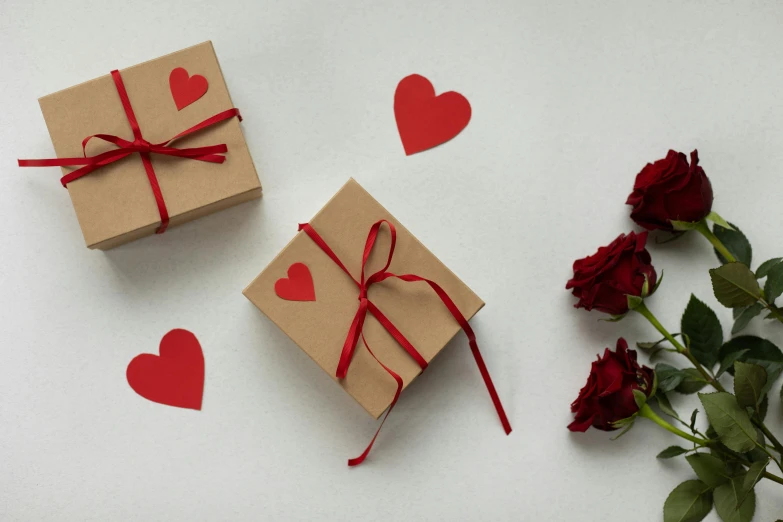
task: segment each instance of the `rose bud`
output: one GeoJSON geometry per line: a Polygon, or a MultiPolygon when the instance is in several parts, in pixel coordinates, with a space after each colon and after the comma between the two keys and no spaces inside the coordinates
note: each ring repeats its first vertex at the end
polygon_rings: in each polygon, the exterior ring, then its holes
{"type": "Polygon", "coordinates": [[[696,149],[691,154],[691,162],[689,166],[685,154],[669,150],[667,157],[651,164],[647,164],[636,177],[633,191],[625,202],[632,206],[631,219],[647,230],[661,229],[670,231],[674,230],[671,221],[698,222],[702,220],[711,212],[713,200],[713,192],[711,184],[703,169],[698,164],[698,154],[696,149]]]}
{"type": "Polygon", "coordinates": [[[611,352],[607,347],[603,357],[592,363],[592,368],[586,384],[581,390],[578,397],[571,405],[572,412],[575,413],[575,419],[568,427],[569,431],[584,432],[591,426],[604,431],[612,431],[618,429],[614,424],[632,416],[640,410],[634,398],[633,390],[639,390],[649,397],[653,389],[654,371],[646,366],[640,366],[637,362],[637,351],[628,349],[627,342],[622,338],[617,340],[616,352],[611,352]]]}
{"type": "Polygon", "coordinates": [[[657,276],[649,253],[645,248],[647,232],[636,234],[632,232],[627,235],[621,234],[608,246],[599,248],[595,254],[575,261],[573,265],[574,277],[567,282],[566,289],[573,289],[573,295],[580,299],[574,307],[590,310],[594,309],[614,315],[623,315],[629,311],[627,295],[645,297],[642,292],[646,287],[650,293],[654,290],[657,276]]]}

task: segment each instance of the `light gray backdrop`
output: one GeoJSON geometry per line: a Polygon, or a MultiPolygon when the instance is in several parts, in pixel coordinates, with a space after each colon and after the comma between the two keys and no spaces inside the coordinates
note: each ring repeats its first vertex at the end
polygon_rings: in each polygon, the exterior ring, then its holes
{"type": "MultiPolygon", "coordinates": [[[[623,334],[632,342],[658,337],[639,316],[617,324],[598,323],[599,315],[576,310],[564,287],[573,261],[632,228],[624,202],[639,168],[674,148],[687,152],[697,147],[716,194],[715,209],[746,230],[758,261],[783,253],[779,228],[783,166],[782,3],[748,2],[350,1],[122,1],[0,0],[0,158],[2,165],[0,200],[0,519],[17,521],[358,520],[660,521],[663,501],[675,485],[694,476],[684,461],[660,462],[654,456],[676,438],[645,422],[615,443],[603,432],[571,435],[569,405],[583,384],[593,357],[623,334]],[[240,294],[242,289],[349,177],[353,175],[489,304],[472,323],[516,431],[504,437],[463,336],[458,338],[403,396],[366,465],[348,470],[345,459],[361,452],[377,424],[240,294]],[[263,199],[105,253],[87,250],[57,169],[17,169],[16,157],[50,157],[54,152],[35,98],[208,39],[213,41],[265,189],[263,199]],[[203,412],[154,405],[134,394],[125,381],[125,367],[137,353],[156,352],[161,335],[177,326],[194,331],[204,346],[207,373],[203,412]],[[460,136],[445,146],[407,158],[402,152],[391,106],[397,81],[414,72],[429,77],[439,92],[455,89],[471,100],[474,119],[460,136]]],[[[717,264],[707,243],[696,236],[652,248],[655,266],[667,276],[650,306],[674,332],[691,290],[715,308],[728,326],[732,314],[713,300],[706,270],[717,264]]],[[[783,515],[781,488],[761,485],[757,522],[783,515]]],[[[756,323],[751,330],[783,344],[781,325],[756,323]]],[[[674,405],[689,414],[696,401],[677,398],[674,405]]],[[[782,418],[780,400],[773,398],[770,417],[782,418]]]]}

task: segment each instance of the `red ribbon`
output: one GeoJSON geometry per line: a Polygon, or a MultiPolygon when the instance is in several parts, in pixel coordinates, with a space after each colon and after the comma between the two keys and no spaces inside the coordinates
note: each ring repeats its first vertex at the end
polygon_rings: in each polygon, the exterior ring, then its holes
{"type": "Polygon", "coordinates": [[[144,139],[140,129],[119,71],[113,70],[111,74],[134,136],[134,141],[129,141],[113,135],[99,134],[89,136],[82,141],[83,157],[17,160],[20,167],[70,166],[83,166],[78,169],[63,176],[60,181],[64,187],[69,183],[105,166],[135,153],[139,153],[155,198],[162,223],[155,233],[164,233],[169,223],[169,216],[159,184],[150,159],[152,153],[215,163],[224,163],[225,157],[219,154],[227,153],[227,146],[223,144],[210,146],[180,149],[169,146],[174,141],[235,116],[242,120],[238,109],[233,108],[217,114],[163,142],[153,144],[144,139]],[[88,157],[86,151],[87,144],[93,137],[117,145],[117,149],[88,157]]]}
{"type": "Polygon", "coordinates": [[[396,243],[396,230],[393,224],[386,220],[380,220],[371,227],[363,253],[360,280],[356,280],[337,256],[316,231],[308,224],[299,224],[299,230],[305,232],[351,279],[359,289],[359,307],[349,329],[341,354],[336,372],[337,379],[345,378],[360,336],[370,354],[397,383],[396,393],[382,421],[370,443],[361,455],[348,461],[349,467],[361,464],[369,453],[382,427],[398,400],[402,390],[403,382],[400,376],[381,362],[370,349],[362,332],[367,312],[371,313],[389,333],[418,364],[423,371],[428,364],[415,348],[380,310],[367,297],[368,290],[373,284],[381,282],[389,278],[396,278],[406,282],[426,282],[438,296],[468,337],[471,350],[506,434],[510,433],[512,429],[478,347],[475,335],[468,322],[448,294],[436,283],[428,279],[412,274],[397,275],[387,271],[391,263],[396,243]],[[391,234],[391,242],[387,262],[383,268],[365,278],[365,268],[381,227],[385,223],[389,227],[391,234]]]}

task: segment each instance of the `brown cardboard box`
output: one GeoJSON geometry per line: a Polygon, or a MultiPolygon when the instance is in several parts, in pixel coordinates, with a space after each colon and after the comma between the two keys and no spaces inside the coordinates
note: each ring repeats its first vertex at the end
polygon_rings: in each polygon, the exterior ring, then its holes
{"type": "MultiPolygon", "coordinates": [[[[161,142],[233,105],[211,42],[207,42],[120,71],[129,98],[144,137],[150,143],[161,142]],[[202,97],[178,111],[169,88],[169,75],[176,67],[183,67],[192,75],[202,75],[208,80],[208,89],[202,97]]],[[[238,120],[234,117],[177,141],[175,145],[179,148],[226,144],[228,151],[222,164],[152,154],[151,159],[170,217],[171,227],[261,196],[261,187],[238,120]]],[[[154,233],[162,221],[139,154],[135,153],[67,184],[68,189],[87,247],[105,250],[154,233]]],[[[41,98],[39,102],[58,158],[82,156],[81,142],[85,137],[99,133],[115,135],[133,141],[133,135],[111,75],[107,75],[41,98]]],[[[115,147],[100,140],[90,140],[86,151],[91,157],[115,147]]],[[[63,166],[63,174],[76,169],[63,166]]]]}
{"type": "MultiPolygon", "coordinates": [[[[392,401],[397,387],[395,381],[371,356],[360,341],[345,379],[336,379],[335,372],[349,327],[358,307],[358,289],[352,280],[303,232],[299,232],[283,250],[242,293],[263,312],[372,415],[378,418],[392,401]],[[286,277],[288,268],[297,261],[307,265],[313,277],[316,300],[305,302],[284,300],[276,295],[274,287],[277,280],[286,277]]],[[[385,219],[393,223],[397,230],[397,245],[389,271],[398,274],[412,273],[435,281],[446,291],[466,318],[470,319],[485,303],[352,178],[309,223],[331,248],[355,278],[359,279],[362,255],[369,230],[376,221],[385,219]]],[[[461,328],[438,297],[426,283],[412,283],[388,279],[370,287],[368,297],[411,342],[427,362],[431,361],[461,328]]],[[[367,314],[364,333],[368,343],[378,359],[401,376],[405,387],[422,371],[417,364],[371,314],[367,314]]],[[[384,266],[389,248],[390,232],[383,226],[367,267],[368,275],[384,266]]]]}

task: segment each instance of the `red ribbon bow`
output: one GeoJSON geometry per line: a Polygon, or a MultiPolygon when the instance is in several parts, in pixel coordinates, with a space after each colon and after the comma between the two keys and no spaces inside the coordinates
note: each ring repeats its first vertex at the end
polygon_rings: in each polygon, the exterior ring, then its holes
{"type": "Polygon", "coordinates": [[[227,146],[223,144],[210,146],[180,149],[169,146],[176,140],[222,121],[236,116],[242,119],[238,109],[234,108],[222,112],[211,117],[165,141],[153,144],[144,139],[134,113],[126,90],[119,71],[113,70],[111,74],[133,133],[134,141],[129,141],[113,135],[99,134],[89,136],[82,141],[83,157],[18,160],[19,167],[68,166],[83,166],[78,169],[65,175],[60,179],[63,186],[96,170],[135,153],[139,153],[155,198],[161,219],[161,224],[156,233],[164,233],[169,223],[169,216],[159,184],[150,159],[152,153],[215,163],[224,163],[225,157],[219,154],[227,153],[227,146]],[[117,149],[88,157],[86,151],[87,144],[93,137],[117,145],[117,149]]]}
{"type": "Polygon", "coordinates": [[[341,354],[336,372],[337,379],[345,378],[360,336],[372,356],[397,383],[396,393],[382,421],[370,443],[361,455],[348,461],[349,467],[361,464],[369,453],[382,427],[398,400],[402,390],[403,382],[400,376],[381,362],[370,349],[362,332],[367,312],[371,313],[389,333],[419,365],[423,372],[429,364],[406,338],[392,323],[367,297],[368,290],[372,285],[390,278],[396,278],[406,282],[426,282],[438,296],[461,327],[468,337],[471,350],[506,434],[510,433],[512,429],[478,347],[475,335],[468,322],[448,294],[434,281],[412,274],[397,275],[387,271],[391,263],[396,243],[396,230],[393,224],[386,220],[381,220],[372,225],[363,251],[360,280],[356,280],[337,256],[316,231],[308,224],[299,224],[299,231],[304,231],[351,279],[359,289],[359,307],[349,329],[341,354]],[[365,278],[365,268],[381,227],[385,223],[389,227],[391,234],[391,242],[387,261],[384,268],[365,278]]]}

